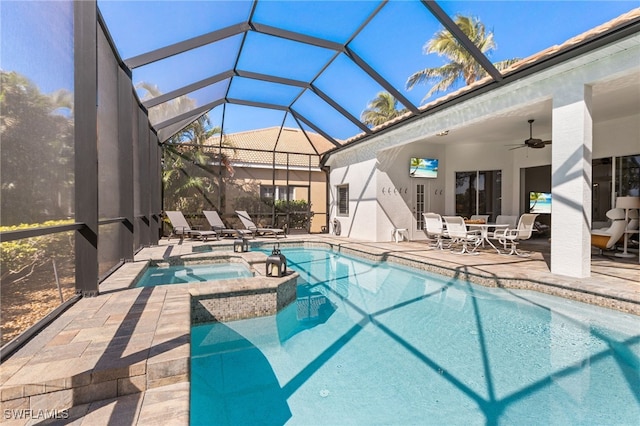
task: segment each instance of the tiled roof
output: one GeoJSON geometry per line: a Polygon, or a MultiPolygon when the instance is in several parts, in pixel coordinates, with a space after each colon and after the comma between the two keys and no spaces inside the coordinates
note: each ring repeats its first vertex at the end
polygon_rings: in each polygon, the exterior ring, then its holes
{"type": "MultiPolygon", "coordinates": [[[[325,152],[334,147],[334,145],[322,136],[313,132],[304,132],[298,129],[283,127],[272,127],[224,135],[224,140],[230,145],[240,149],[251,149],[273,151],[274,147],[281,152],[285,152],[317,155],[325,152]]],[[[216,139],[212,144],[218,144],[216,139]]]]}
{"type": "MultiPolygon", "coordinates": [[[[309,163],[309,156],[312,156],[311,163],[312,167],[317,167],[319,163],[318,154],[322,154],[335,146],[333,144],[317,133],[303,131],[299,129],[274,127],[266,128],[224,135],[223,142],[223,152],[234,162],[262,164],[273,164],[273,150],[277,150],[275,162],[280,165],[285,165],[307,167],[309,163]]],[[[215,136],[204,144],[216,147],[219,142],[218,137],[215,136]]]]}
{"type": "Polygon", "coordinates": [[[583,33],[574,37],[559,45],[555,45],[521,60],[515,63],[510,67],[503,71],[503,76],[530,65],[541,61],[549,57],[562,51],[567,50],[579,44],[589,40],[615,28],[640,18],[640,8],[636,8],[609,21],[583,33]]]}

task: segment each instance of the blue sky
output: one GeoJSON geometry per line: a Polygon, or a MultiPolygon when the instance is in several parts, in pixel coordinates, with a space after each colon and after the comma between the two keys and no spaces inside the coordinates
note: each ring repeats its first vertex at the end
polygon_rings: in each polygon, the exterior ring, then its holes
{"type": "Polygon", "coordinates": [[[72,91],[74,78],[73,65],[73,5],[67,2],[41,2],[0,0],[0,39],[2,44],[0,50],[0,68],[4,71],[15,71],[30,79],[46,94],[62,88],[72,91]]]}
{"type": "MultiPolygon", "coordinates": [[[[639,6],[640,2],[635,1],[443,1],[438,4],[452,16],[458,13],[478,17],[495,36],[497,48],[490,56],[491,61],[526,57],[570,38],[639,6]]],[[[237,63],[237,69],[308,81],[320,71],[334,55],[333,51],[251,32],[245,41],[242,57],[236,58],[243,39],[238,36],[133,70],[134,84],[143,81],[154,84],[164,93],[232,68],[237,63]]],[[[99,0],[98,4],[121,56],[125,60],[136,55],[247,20],[251,5],[248,1],[135,1],[99,0]]],[[[45,92],[73,86],[72,58],[67,51],[72,35],[67,26],[71,7],[66,2],[36,2],[1,0],[0,5],[2,28],[1,66],[3,70],[15,70],[27,76],[45,92]]],[[[350,42],[349,47],[413,103],[419,105],[429,88],[425,86],[405,91],[405,83],[409,75],[423,68],[441,66],[447,59],[433,55],[423,55],[422,47],[442,26],[419,1],[392,1],[350,42]]],[[[380,3],[372,1],[270,1],[259,1],[252,22],[298,32],[340,43],[346,43],[357,28],[380,3]]],[[[367,104],[383,88],[341,53],[313,83],[354,116],[359,117],[367,104]]],[[[361,132],[358,127],[341,117],[313,93],[304,93],[293,106],[336,138],[344,139],[361,132]]],[[[229,97],[241,97],[249,100],[285,104],[302,93],[298,88],[238,79],[229,87],[229,97]]],[[[225,116],[225,132],[233,132],[280,125],[284,115],[257,108],[227,108],[225,116]]],[[[225,95],[228,81],[189,95],[201,106],[225,95]]],[[[221,116],[221,112],[213,112],[213,122],[221,116]]]]}

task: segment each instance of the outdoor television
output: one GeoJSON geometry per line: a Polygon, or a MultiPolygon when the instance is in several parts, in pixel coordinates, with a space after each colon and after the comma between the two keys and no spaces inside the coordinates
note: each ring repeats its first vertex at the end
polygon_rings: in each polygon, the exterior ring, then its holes
{"type": "Polygon", "coordinates": [[[430,158],[421,158],[413,157],[410,161],[410,176],[418,178],[437,178],[438,168],[438,159],[430,158]]]}
{"type": "Polygon", "coordinates": [[[552,194],[548,192],[533,192],[533,191],[529,193],[529,213],[550,214],[551,212],[551,206],[552,194]]]}

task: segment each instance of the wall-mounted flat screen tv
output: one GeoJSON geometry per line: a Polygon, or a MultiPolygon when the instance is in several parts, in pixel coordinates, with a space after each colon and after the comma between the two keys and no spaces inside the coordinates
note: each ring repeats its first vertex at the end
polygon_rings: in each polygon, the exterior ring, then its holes
{"type": "Polygon", "coordinates": [[[421,158],[413,157],[410,161],[410,176],[418,178],[437,178],[438,170],[438,159],[430,158],[421,158]]]}
{"type": "Polygon", "coordinates": [[[529,213],[550,214],[551,212],[551,208],[552,194],[547,192],[529,192],[529,213]]]}

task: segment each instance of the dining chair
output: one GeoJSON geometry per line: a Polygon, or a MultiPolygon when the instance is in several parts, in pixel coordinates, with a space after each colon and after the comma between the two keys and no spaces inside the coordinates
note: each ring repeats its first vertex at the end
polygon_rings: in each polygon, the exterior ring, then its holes
{"type": "MultiPolygon", "coordinates": [[[[501,225],[505,224],[509,226],[505,228],[498,227],[491,233],[487,237],[494,240],[498,240],[502,236],[503,236],[508,229],[513,229],[517,228],[518,216],[512,215],[497,215],[495,223],[501,225]]],[[[503,244],[504,250],[507,250],[507,246],[503,244]]]]}
{"type": "Polygon", "coordinates": [[[446,224],[447,232],[448,236],[452,239],[452,243],[457,243],[462,245],[462,250],[456,254],[478,254],[475,251],[482,242],[482,235],[480,230],[468,230],[463,217],[459,216],[443,216],[443,219],[446,224]],[[471,244],[471,250],[469,248],[471,244]]]}
{"type": "Polygon", "coordinates": [[[441,215],[436,213],[423,213],[424,222],[425,226],[424,231],[429,241],[435,241],[434,248],[442,250],[443,248],[443,242],[448,236],[446,231],[444,228],[443,221],[441,215]]]}
{"type": "Polygon", "coordinates": [[[530,254],[518,251],[517,246],[520,241],[526,240],[531,237],[534,226],[535,219],[539,214],[526,213],[521,215],[516,229],[507,229],[504,234],[498,237],[498,241],[506,248],[508,243],[510,246],[510,251],[507,255],[515,255],[523,257],[527,256],[530,254]]]}

